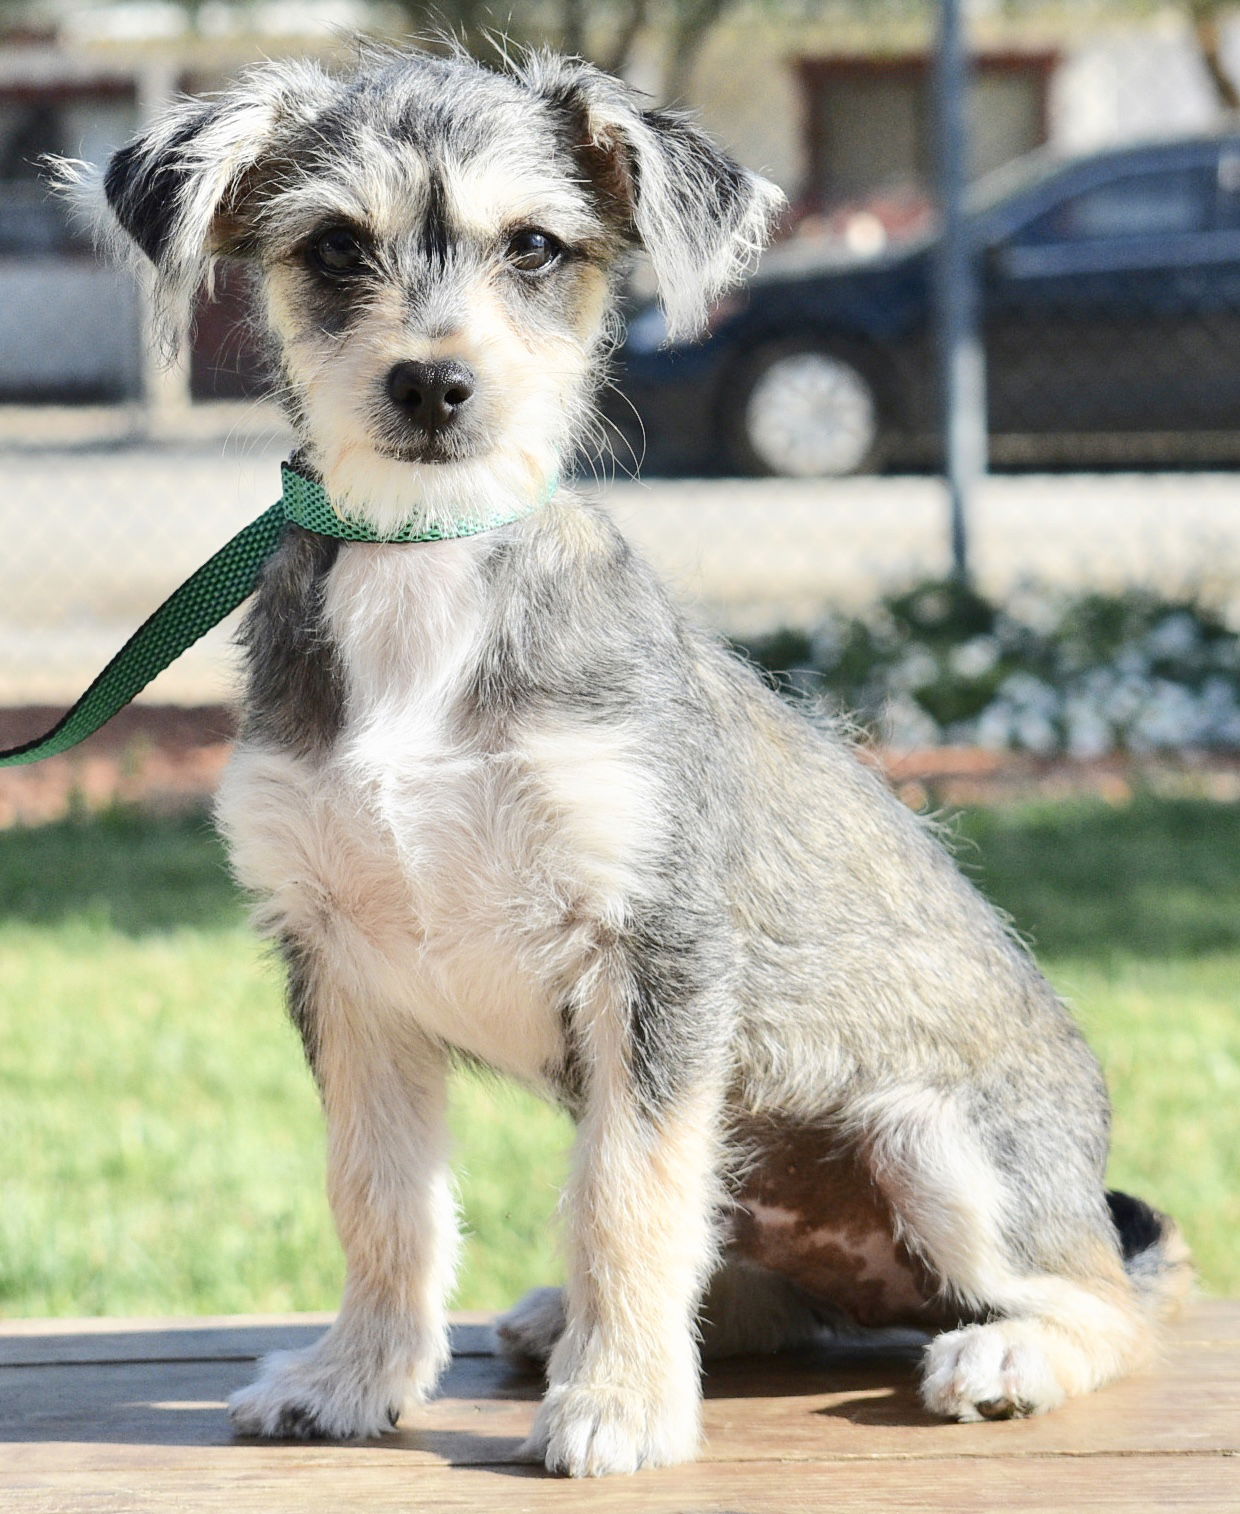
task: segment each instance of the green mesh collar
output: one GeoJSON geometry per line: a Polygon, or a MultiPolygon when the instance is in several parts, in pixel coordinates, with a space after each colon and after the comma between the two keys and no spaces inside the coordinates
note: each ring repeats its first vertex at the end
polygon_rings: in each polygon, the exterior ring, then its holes
{"type": "Polygon", "coordinates": [[[448,524],[417,528],[410,523],[391,535],[380,534],[363,522],[338,511],[321,484],[304,475],[288,462],[282,465],[283,507],[286,519],[316,533],[352,542],[425,543],[465,537],[488,531],[524,518],[553,496],[558,486],[558,477],[553,476],[540,499],[507,511],[491,513],[465,510],[448,524]]]}

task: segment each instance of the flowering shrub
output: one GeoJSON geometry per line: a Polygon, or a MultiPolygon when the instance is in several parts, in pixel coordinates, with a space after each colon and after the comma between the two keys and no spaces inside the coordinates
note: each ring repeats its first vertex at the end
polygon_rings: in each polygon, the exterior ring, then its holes
{"type": "Polygon", "coordinates": [[[831,696],[883,739],[896,745],[966,744],[1088,757],[1119,749],[1146,752],[1179,748],[1240,749],[1240,637],[1215,610],[1190,599],[1168,600],[1148,591],[1054,593],[1022,590],[1001,607],[959,582],[931,581],[884,599],[865,616],[827,615],[809,632],[786,630],[743,644],[750,657],[800,691],[831,696]]]}

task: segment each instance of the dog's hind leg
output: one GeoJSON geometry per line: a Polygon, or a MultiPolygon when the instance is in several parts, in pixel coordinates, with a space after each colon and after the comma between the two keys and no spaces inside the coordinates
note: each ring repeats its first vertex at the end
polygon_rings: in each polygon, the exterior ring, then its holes
{"type": "MultiPolygon", "coordinates": [[[[743,1354],[765,1354],[814,1341],[826,1331],[828,1325],[801,1292],[783,1276],[744,1260],[730,1258],[714,1272],[702,1298],[698,1318],[701,1357],[708,1360],[743,1354]]],[[[496,1322],[497,1350],[516,1365],[545,1366],[565,1327],[564,1289],[557,1287],[536,1287],[496,1322]]]]}
{"type": "Polygon", "coordinates": [[[292,1007],[319,1083],[328,1131],[328,1192],[348,1269],[339,1317],[324,1336],[309,1349],[268,1356],[255,1383],[232,1396],[230,1411],[237,1433],[287,1438],[346,1438],[374,1436],[393,1428],[403,1406],[426,1395],[449,1356],[445,1306],[458,1250],[456,1216],[446,1159],[445,1108],[446,1072],[444,1053],[412,1026],[383,1013],[332,976],[310,953],[290,953],[292,1007]]]}
{"type": "Polygon", "coordinates": [[[927,1346],[921,1396],[929,1410],[962,1421],[1039,1414],[1137,1368],[1149,1357],[1157,1310],[1130,1275],[1101,1182],[1099,1153],[1105,1151],[1105,1105],[1099,1131],[1074,1129],[1068,1117],[1057,1127],[1008,1121],[1000,1133],[993,1118],[964,1113],[959,1100],[933,1090],[893,1097],[870,1132],[875,1175],[892,1206],[907,1244],[919,1252],[970,1323],[939,1335],[927,1346]]]}
{"type": "Polygon", "coordinates": [[[545,1366],[564,1331],[565,1323],[565,1304],[563,1287],[541,1286],[531,1290],[497,1320],[495,1325],[496,1351],[517,1366],[545,1366]]]}
{"type": "Polygon", "coordinates": [[[827,1335],[832,1323],[792,1282],[775,1272],[744,1259],[731,1257],[714,1273],[702,1301],[699,1319],[702,1359],[710,1360],[745,1354],[766,1354],[810,1343],[827,1335]]]}

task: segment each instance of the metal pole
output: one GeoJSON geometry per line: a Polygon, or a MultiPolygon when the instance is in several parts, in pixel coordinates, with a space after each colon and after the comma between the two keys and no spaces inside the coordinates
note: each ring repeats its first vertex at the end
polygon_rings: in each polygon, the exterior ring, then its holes
{"type": "Polygon", "coordinates": [[[936,162],[938,195],[942,228],[935,264],[935,318],[942,403],[942,434],[945,472],[949,501],[953,575],[964,582],[969,576],[968,528],[976,482],[986,473],[987,435],[984,351],[979,330],[978,269],[964,202],[968,173],[970,67],[962,13],[963,0],[940,0],[940,22],[935,68],[936,162]]]}
{"type": "MultiPolygon", "coordinates": [[[[182,431],[192,404],[187,340],[174,361],[168,363],[162,355],[163,334],[155,329],[149,281],[142,293],[141,392],[142,428],[146,440],[182,431]]],[[[180,68],[169,58],[150,57],[146,59],[138,75],[138,124],[145,126],[177,97],[180,68]]]]}

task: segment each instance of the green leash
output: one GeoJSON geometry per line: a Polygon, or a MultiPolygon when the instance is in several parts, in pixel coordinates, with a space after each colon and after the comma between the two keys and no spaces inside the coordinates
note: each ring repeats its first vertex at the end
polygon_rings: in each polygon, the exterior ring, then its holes
{"type": "Polygon", "coordinates": [[[461,515],[445,526],[421,529],[406,525],[397,534],[382,536],[356,520],[340,515],[320,485],[284,463],[282,499],[237,534],[186,581],[145,621],[56,725],[44,735],[0,753],[0,768],[30,763],[67,751],[98,730],[178,657],[247,598],[256,587],[263,566],[277,546],[287,522],[350,542],[414,543],[440,541],[477,534],[519,520],[553,496],[558,480],[552,479],[542,501],[507,513],[461,515]]]}

